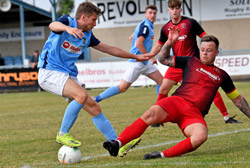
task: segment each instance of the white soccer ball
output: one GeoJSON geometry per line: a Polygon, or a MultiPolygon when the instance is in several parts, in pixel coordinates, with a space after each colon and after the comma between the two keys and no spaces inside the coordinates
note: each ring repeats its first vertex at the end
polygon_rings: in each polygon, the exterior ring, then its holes
{"type": "Polygon", "coordinates": [[[79,148],[77,147],[74,148],[64,145],[59,149],[58,154],[58,159],[60,163],[64,164],[68,164],[79,163],[81,159],[81,152],[79,148]]]}

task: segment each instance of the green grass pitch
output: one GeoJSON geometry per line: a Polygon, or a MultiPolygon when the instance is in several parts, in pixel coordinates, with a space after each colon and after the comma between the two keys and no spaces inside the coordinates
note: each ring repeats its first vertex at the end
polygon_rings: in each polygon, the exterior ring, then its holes
{"type": "MultiPolygon", "coordinates": [[[[0,94],[0,167],[6,168],[19,167],[25,168],[42,167],[97,167],[118,168],[131,167],[142,168],[179,167],[183,168],[218,167],[226,168],[231,167],[240,167],[238,168],[250,167],[250,120],[234,106],[232,102],[225,95],[221,89],[220,91],[230,115],[232,116],[236,114],[236,119],[245,122],[242,124],[225,124],[222,116],[216,107],[212,104],[209,114],[204,118],[207,122],[209,130],[209,138],[202,146],[195,151],[179,157],[151,160],[142,160],[145,153],[150,153],[155,150],[162,151],[174,145],[178,141],[184,138],[177,125],[169,123],[160,128],[153,128],[149,127],[143,135],[141,143],[123,158],[109,156],[107,152],[101,145],[105,140],[104,136],[95,128],[90,116],[83,110],[80,112],[79,117],[75,124],[71,130],[71,134],[83,144],[80,148],[82,153],[82,160],[79,164],[69,165],[60,165],[57,159],[57,153],[60,147],[55,140],[58,131],[63,117],[64,111],[67,106],[65,99],[46,92],[36,92],[14,93],[0,94]]],[[[156,101],[156,97],[155,87],[138,87],[136,88],[131,88],[126,92],[103,101],[100,104],[105,115],[110,120],[118,135],[119,135],[124,128],[129,125],[144,113],[156,101]]],[[[246,99],[250,104],[250,82],[236,82],[235,84],[238,90],[246,99]]],[[[88,90],[91,96],[95,96],[104,90],[99,89],[88,90]]]]}

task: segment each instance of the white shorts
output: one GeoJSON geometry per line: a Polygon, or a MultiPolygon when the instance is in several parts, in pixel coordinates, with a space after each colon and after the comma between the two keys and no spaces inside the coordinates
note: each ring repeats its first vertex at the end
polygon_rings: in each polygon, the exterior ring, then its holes
{"type": "Polygon", "coordinates": [[[76,77],[69,76],[69,74],[57,71],[48,70],[46,69],[41,68],[39,69],[38,78],[38,82],[41,88],[47,91],[57,95],[62,96],[64,86],[68,78],[72,79],[74,81],[80,86],[82,86],[82,82],[81,84],[76,77]]]}
{"type": "Polygon", "coordinates": [[[128,81],[126,82],[132,83],[138,79],[141,74],[146,75],[146,76],[158,70],[156,66],[150,61],[148,61],[148,63],[146,65],[141,62],[128,62],[128,66],[125,73],[123,77],[123,80],[128,81]]]}

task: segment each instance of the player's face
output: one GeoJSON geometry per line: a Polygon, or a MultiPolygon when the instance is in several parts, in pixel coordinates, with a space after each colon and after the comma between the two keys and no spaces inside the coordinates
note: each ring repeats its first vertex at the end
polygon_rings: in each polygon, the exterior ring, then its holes
{"type": "Polygon", "coordinates": [[[214,42],[203,42],[201,43],[200,52],[200,59],[203,64],[209,65],[213,65],[215,58],[218,54],[219,52],[217,48],[216,50],[216,46],[214,42]]]}
{"type": "Polygon", "coordinates": [[[176,6],[177,7],[170,7],[169,6],[168,11],[171,17],[171,19],[176,20],[180,18],[181,16],[182,9],[180,7],[176,6]]]}
{"type": "Polygon", "coordinates": [[[87,32],[92,29],[96,26],[96,23],[98,16],[96,13],[93,13],[93,14],[89,16],[89,17],[84,14],[82,16],[80,20],[80,25],[79,23],[78,28],[84,30],[82,31],[87,32]]]}
{"type": "Polygon", "coordinates": [[[147,9],[145,13],[145,18],[149,20],[150,22],[154,23],[155,20],[157,15],[157,11],[152,9],[147,9]]]}

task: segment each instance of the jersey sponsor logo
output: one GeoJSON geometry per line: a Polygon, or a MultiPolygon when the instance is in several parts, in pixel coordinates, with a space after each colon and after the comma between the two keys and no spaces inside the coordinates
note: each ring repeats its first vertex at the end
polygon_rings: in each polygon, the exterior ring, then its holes
{"type": "Polygon", "coordinates": [[[184,41],[187,37],[187,35],[181,35],[183,36],[179,36],[178,40],[180,41],[184,41]]]}
{"type": "Polygon", "coordinates": [[[186,27],[186,23],[182,23],[180,26],[181,29],[185,29],[186,27]]]}
{"type": "Polygon", "coordinates": [[[79,47],[69,43],[69,42],[65,40],[62,45],[63,48],[68,51],[72,53],[81,54],[81,51],[82,47],[79,47]]]}
{"type": "Polygon", "coordinates": [[[220,77],[217,76],[206,70],[202,68],[197,68],[196,71],[201,73],[204,74],[208,75],[212,80],[216,81],[220,81],[221,80],[220,77]]]}
{"type": "Polygon", "coordinates": [[[64,48],[69,48],[70,44],[68,42],[64,42],[63,45],[64,48]]]}

